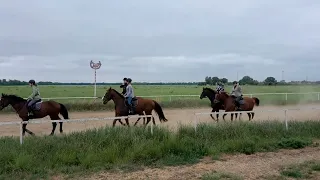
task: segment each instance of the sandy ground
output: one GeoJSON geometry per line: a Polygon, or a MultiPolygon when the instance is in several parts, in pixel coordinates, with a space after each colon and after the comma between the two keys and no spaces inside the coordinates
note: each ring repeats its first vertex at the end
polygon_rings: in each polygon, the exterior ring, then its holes
{"type": "MultiPolygon", "coordinates": [[[[279,176],[282,167],[290,165],[303,163],[314,160],[320,160],[320,147],[309,147],[301,150],[281,150],[277,152],[259,153],[252,155],[246,155],[242,154],[236,155],[225,155],[218,161],[213,161],[210,157],[204,158],[200,163],[193,165],[187,166],[156,168],[153,169],[149,168],[139,171],[127,173],[121,172],[114,173],[108,172],[103,172],[90,176],[81,178],[88,180],[116,180],[120,179],[127,180],[137,180],[141,179],[156,180],[182,180],[201,179],[201,176],[207,173],[214,172],[238,175],[246,180],[275,179],[274,176],[279,176]]],[[[320,173],[312,175],[314,176],[309,179],[320,180],[320,173]]]]}
{"type": "MultiPolygon", "coordinates": [[[[320,119],[320,105],[305,105],[301,106],[261,106],[255,108],[256,113],[253,121],[272,120],[277,120],[284,121],[285,117],[285,113],[281,109],[293,109],[287,112],[287,117],[288,121],[295,120],[303,121],[308,120],[318,120],[320,119]],[[309,109],[307,108],[319,108],[319,109],[309,109]]],[[[195,118],[194,113],[208,113],[212,110],[209,108],[203,108],[201,109],[164,109],[165,116],[168,120],[168,122],[160,124],[160,123],[156,115],[156,124],[161,126],[165,126],[171,128],[176,128],[180,124],[185,124],[194,125],[195,118]]],[[[63,128],[65,133],[67,133],[75,131],[79,131],[91,128],[97,128],[102,127],[106,125],[112,125],[112,119],[107,121],[89,121],[85,122],[69,123],[65,123],[63,128]]],[[[113,117],[115,112],[73,112],[69,114],[71,119],[86,118],[94,118],[113,117]]],[[[28,129],[32,131],[38,135],[46,135],[50,133],[52,127],[51,123],[44,123],[42,124],[28,124],[28,129]]],[[[0,127],[0,136],[19,136],[19,127],[16,125],[4,125],[0,127]]],[[[0,116],[0,122],[16,121],[20,121],[19,117],[15,114],[3,114],[3,112],[0,116]]],[[[208,114],[198,116],[197,120],[199,123],[204,122],[214,122],[208,114]]],[[[245,121],[249,120],[247,114],[243,114],[241,120],[245,121]]],[[[130,125],[133,125],[137,118],[130,118],[130,125]]],[[[227,115],[226,120],[230,122],[230,115],[227,115]]],[[[138,124],[142,126],[142,118],[138,124]]],[[[220,114],[220,122],[224,122],[223,121],[220,114]]],[[[120,125],[118,121],[116,125],[120,125]]],[[[58,126],[56,132],[58,134],[58,126]]]]}

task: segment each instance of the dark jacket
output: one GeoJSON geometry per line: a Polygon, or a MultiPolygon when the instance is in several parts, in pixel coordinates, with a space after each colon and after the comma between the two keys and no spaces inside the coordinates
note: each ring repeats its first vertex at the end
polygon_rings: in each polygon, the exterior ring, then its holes
{"type": "Polygon", "coordinates": [[[126,92],[126,89],[127,85],[126,84],[122,84],[121,86],[120,84],[120,88],[124,89],[122,91],[123,96],[126,92]]]}

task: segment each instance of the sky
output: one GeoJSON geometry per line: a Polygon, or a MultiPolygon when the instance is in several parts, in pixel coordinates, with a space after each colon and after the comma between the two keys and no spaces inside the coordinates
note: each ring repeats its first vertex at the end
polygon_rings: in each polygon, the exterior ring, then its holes
{"type": "Polygon", "coordinates": [[[218,1],[214,0],[105,0],[57,0],[53,1],[35,0],[24,1],[18,0],[0,0],[0,79],[10,79],[64,82],[92,82],[94,78],[94,72],[89,65],[90,60],[97,62],[101,61],[102,65],[97,72],[97,82],[121,82],[124,77],[131,77],[133,81],[168,82],[204,81],[205,76],[215,76],[227,78],[231,81],[246,75],[261,81],[270,75],[281,81],[283,73],[285,81],[298,80],[320,80],[320,0],[243,0],[239,1],[233,0],[218,1]]]}

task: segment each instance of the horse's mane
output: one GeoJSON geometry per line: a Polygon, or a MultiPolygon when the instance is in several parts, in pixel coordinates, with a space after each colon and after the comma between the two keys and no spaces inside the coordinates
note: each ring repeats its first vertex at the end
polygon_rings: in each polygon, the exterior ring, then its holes
{"type": "Polygon", "coordinates": [[[215,94],[218,93],[216,91],[210,88],[206,87],[204,89],[209,91],[215,94]]]}
{"type": "Polygon", "coordinates": [[[10,98],[12,100],[16,102],[22,102],[27,101],[25,99],[15,95],[10,95],[2,94],[2,97],[6,98],[10,98]]]}
{"type": "Polygon", "coordinates": [[[119,92],[112,88],[110,89],[117,93],[120,97],[124,98],[124,96],[120,93],[119,92]]]}

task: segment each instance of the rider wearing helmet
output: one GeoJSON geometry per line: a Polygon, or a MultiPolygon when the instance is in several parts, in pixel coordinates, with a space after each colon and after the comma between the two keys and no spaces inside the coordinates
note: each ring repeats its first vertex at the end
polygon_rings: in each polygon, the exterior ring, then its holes
{"type": "Polygon", "coordinates": [[[242,99],[243,93],[242,95],[242,90],[238,82],[236,81],[234,81],[233,84],[233,88],[231,94],[231,96],[235,98],[235,104],[238,110],[242,110],[240,108],[240,102],[243,98],[242,99]]]}
{"type": "Polygon", "coordinates": [[[219,94],[221,93],[219,92],[224,92],[224,87],[223,83],[219,82],[218,81],[216,89],[219,94]]]}
{"type": "Polygon", "coordinates": [[[124,95],[129,106],[129,114],[134,114],[134,110],[135,112],[133,105],[132,106],[132,101],[134,97],[134,93],[133,88],[131,84],[132,81],[131,78],[127,78],[126,83],[127,84],[126,89],[126,93],[124,95]]]}
{"type": "Polygon", "coordinates": [[[28,114],[29,116],[33,114],[32,107],[33,105],[39,101],[41,101],[40,93],[36,83],[35,80],[31,80],[30,79],[29,84],[32,88],[32,94],[27,98],[27,102],[28,114]]]}
{"type": "Polygon", "coordinates": [[[123,89],[122,94],[124,95],[126,93],[127,79],[128,78],[123,78],[123,83],[124,84],[120,85],[120,89],[121,87],[123,89]]]}

